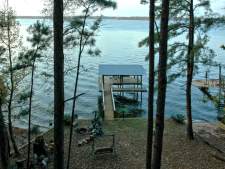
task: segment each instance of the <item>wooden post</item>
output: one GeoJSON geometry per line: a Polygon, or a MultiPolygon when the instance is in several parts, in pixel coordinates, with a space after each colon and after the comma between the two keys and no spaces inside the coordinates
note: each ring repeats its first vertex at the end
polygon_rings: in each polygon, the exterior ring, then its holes
{"type": "MultiPolygon", "coordinates": [[[[122,88],[122,84],[121,81],[122,83],[121,77],[122,76],[119,76],[120,82],[120,88],[122,88]]],[[[120,96],[122,96],[121,90],[120,92],[120,96]]]]}
{"type": "MultiPolygon", "coordinates": [[[[138,102],[138,92],[136,92],[136,99],[138,102]]],[[[139,81],[139,76],[135,76],[137,77],[137,82],[139,81]]],[[[136,89],[137,88],[139,87],[138,82],[136,85],[136,89]]]]}
{"type": "MultiPolygon", "coordinates": [[[[143,88],[143,78],[141,74],[141,89],[143,88]]],[[[141,102],[142,103],[143,98],[143,94],[141,90],[141,102]]]]}
{"type": "Polygon", "coordinates": [[[222,82],[221,71],[221,66],[219,63],[219,105],[221,100],[222,84],[221,86],[222,82]]]}
{"type": "Polygon", "coordinates": [[[208,74],[207,70],[205,74],[205,78],[206,82],[205,80],[206,84],[205,82],[206,86],[208,83],[208,74]]]}
{"type": "MultiPolygon", "coordinates": [[[[122,74],[121,78],[122,82],[121,85],[122,83],[122,88],[124,88],[123,80],[124,76],[122,74]]],[[[124,92],[122,92],[122,96],[124,96],[124,92]]]]}

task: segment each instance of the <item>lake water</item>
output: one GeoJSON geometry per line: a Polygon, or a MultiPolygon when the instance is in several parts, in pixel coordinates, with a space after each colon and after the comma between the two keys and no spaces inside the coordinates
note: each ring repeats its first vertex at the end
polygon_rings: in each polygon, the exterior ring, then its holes
{"type": "MultiPolygon", "coordinates": [[[[145,38],[148,33],[148,21],[122,20],[103,20],[102,27],[97,38],[97,46],[102,52],[101,57],[91,57],[84,55],[82,58],[82,65],[89,71],[82,71],[79,84],[78,93],[86,92],[86,95],[80,97],[77,103],[77,112],[80,118],[89,118],[93,116],[91,112],[97,109],[97,99],[100,94],[98,89],[98,68],[99,64],[138,64],[143,65],[147,72],[148,68],[148,64],[145,60],[145,57],[148,52],[147,48],[138,48],[138,42],[144,38],[145,38]]],[[[38,80],[36,80],[34,101],[35,99],[34,111],[32,118],[33,123],[48,127],[47,126],[52,120],[53,94],[52,87],[53,89],[53,83],[52,79],[45,79],[44,77],[38,76],[38,80]]],[[[166,116],[169,117],[175,113],[185,113],[185,78],[180,78],[168,85],[166,104],[166,116]]],[[[209,101],[207,102],[203,102],[204,96],[198,88],[193,87],[192,93],[193,101],[193,118],[197,120],[200,119],[211,121],[212,122],[217,120],[217,111],[213,104],[209,101]]],[[[218,29],[209,32],[210,39],[209,46],[215,50],[217,54],[216,60],[225,64],[225,59],[223,59],[225,52],[220,49],[220,47],[224,42],[225,31],[218,29]]],[[[65,98],[71,98],[72,96],[75,77],[75,72],[73,71],[65,76],[65,98]]],[[[27,36],[26,31],[27,27],[36,21],[31,19],[19,19],[21,26],[21,32],[24,38],[27,36]]],[[[77,58],[74,50],[66,50],[65,55],[66,59],[75,67],[77,58]]],[[[51,59],[49,59],[48,64],[43,63],[39,64],[37,70],[41,71],[45,70],[51,73],[51,59]]],[[[199,71],[199,74],[195,76],[195,79],[200,79],[204,78],[206,67],[202,67],[199,71]]],[[[24,117],[19,120],[15,120],[16,125],[25,126],[28,118],[24,117]]],[[[218,78],[218,68],[211,68],[210,76],[214,78],[218,78]]],[[[143,96],[143,102],[141,107],[146,110],[147,106],[147,92],[143,96]]],[[[71,112],[71,104],[67,103],[65,107],[65,112],[67,113],[71,112]]],[[[144,84],[147,88],[147,75],[144,79],[144,84]]],[[[146,117],[146,113],[144,113],[142,117],[146,117]]],[[[50,51],[50,56],[53,54],[50,51]]]]}

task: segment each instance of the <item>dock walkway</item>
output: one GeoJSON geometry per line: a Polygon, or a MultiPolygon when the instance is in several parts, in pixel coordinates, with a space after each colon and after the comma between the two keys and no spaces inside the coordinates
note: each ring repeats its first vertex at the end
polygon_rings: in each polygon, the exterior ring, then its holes
{"type": "Polygon", "coordinates": [[[102,87],[103,93],[103,102],[105,115],[105,119],[109,120],[113,120],[114,118],[114,103],[112,89],[111,91],[112,85],[112,80],[111,82],[110,77],[105,77],[104,79],[104,83],[102,85],[104,86],[102,87]]]}

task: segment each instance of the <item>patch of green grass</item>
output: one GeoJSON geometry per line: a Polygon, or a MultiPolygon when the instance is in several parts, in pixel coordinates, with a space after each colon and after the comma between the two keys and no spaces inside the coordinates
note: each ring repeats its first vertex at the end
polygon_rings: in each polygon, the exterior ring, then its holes
{"type": "Polygon", "coordinates": [[[31,133],[35,135],[40,134],[41,130],[40,132],[39,126],[35,125],[31,128],[31,133]]]}
{"type": "Polygon", "coordinates": [[[185,116],[182,114],[174,114],[170,117],[177,123],[180,124],[184,124],[185,122],[185,116]]]}
{"type": "Polygon", "coordinates": [[[64,114],[64,122],[65,126],[70,126],[72,121],[71,117],[72,116],[68,114],[64,114]]]}

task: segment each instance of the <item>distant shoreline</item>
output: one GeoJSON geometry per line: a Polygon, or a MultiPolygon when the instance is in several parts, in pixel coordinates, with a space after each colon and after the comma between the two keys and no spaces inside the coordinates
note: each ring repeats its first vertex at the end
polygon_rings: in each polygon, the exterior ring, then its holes
{"type": "MultiPolygon", "coordinates": [[[[130,17],[115,17],[107,16],[103,16],[103,19],[107,19],[122,20],[148,20],[148,17],[138,17],[134,16],[130,17]]],[[[15,18],[20,19],[52,19],[52,17],[50,16],[18,16],[15,18]]],[[[66,20],[74,18],[71,16],[66,16],[65,18],[66,20]]],[[[99,16],[92,16],[94,17],[90,17],[91,19],[95,19],[99,16]]]]}

